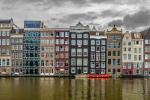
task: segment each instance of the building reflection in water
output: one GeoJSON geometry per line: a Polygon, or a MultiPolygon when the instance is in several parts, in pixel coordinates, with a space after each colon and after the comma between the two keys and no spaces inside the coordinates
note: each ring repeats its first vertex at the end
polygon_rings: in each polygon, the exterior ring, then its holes
{"type": "Polygon", "coordinates": [[[0,100],[149,100],[150,98],[150,79],[132,79],[134,80],[126,79],[79,79],[59,78],[0,78],[0,100]]]}

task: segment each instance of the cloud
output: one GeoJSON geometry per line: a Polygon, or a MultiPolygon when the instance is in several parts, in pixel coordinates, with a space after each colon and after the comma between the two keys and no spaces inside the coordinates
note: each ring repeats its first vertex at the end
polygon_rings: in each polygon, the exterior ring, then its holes
{"type": "Polygon", "coordinates": [[[69,22],[73,23],[77,21],[90,21],[94,20],[98,18],[98,14],[94,12],[89,12],[87,13],[75,13],[63,16],[63,18],[58,20],[60,21],[58,22],[65,23],[71,23],[69,22]]]}
{"type": "Polygon", "coordinates": [[[123,20],[124,24],[127,28],[134,28],[132,29],[144,26],[146,26],[150,25],[150,11],[149,10],[141,11],[143,10],[140,11],[135,13],[131,15],[129,14],[125,16],[123,20]]]}
{"type": "Polygon", "coordinates": [[[108,26],[116,25],[117,26],[123,26],[127,29],[131,30],[132,28],[133,30],[136,29],[143,27],[142,28],[149,26],[150,26],[150,10],[141,10],[133,14],[128,14],[122,18],[124,19],[122,20],[120,19],[114,20],[108,23],[108,26]]]}
{"type": "Polygon", "coordinates": [[[119,19],[118,20],[114,20],[108,23],[108,26],[111,26],[115,25],[121,27],[123,25],[123,21],[119,19]]]}

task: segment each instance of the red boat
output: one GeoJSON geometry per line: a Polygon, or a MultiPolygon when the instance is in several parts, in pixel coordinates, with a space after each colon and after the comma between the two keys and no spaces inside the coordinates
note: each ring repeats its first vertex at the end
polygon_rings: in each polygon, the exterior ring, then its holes
{"type": "Polygon", "coordinates": [[[109,78],[113,76],[110,74],[88,74],[88,76],[86,77],[91,78],[109,78]]]}

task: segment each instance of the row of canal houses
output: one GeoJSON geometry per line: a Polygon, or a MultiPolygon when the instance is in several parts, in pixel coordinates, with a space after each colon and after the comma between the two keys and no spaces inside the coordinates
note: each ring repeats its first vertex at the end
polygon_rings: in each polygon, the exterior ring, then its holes
{"type": "Polygon", "coordinates": [[[104,31],[98,31],[95,27],[91,27],[87,25],[84,26],[83,24],[79,22],[74,26],[70,26],[70,28],[47,28],[42,21],[24,21],[24,28],[20,29],[17,25],[14,24],[13,19],[9,19],[7,20],[0,20],[0,76],[5,75],[32,75],[55,76],[65,76],[81,74],[111,74],[114,76],[126,75],[129,76],[150,76],[150,30],[145,34],[133,32],[130,33],[128,32],[123,33],[121,28],[116,27],[112,27],[112,29],[108,29],[104,31]]]}

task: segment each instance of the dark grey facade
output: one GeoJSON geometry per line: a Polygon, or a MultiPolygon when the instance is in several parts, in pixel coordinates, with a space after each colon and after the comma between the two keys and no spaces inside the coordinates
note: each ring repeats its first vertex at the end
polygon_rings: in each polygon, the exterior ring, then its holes
{"type": "Polygon", "coordinates": [[[106,74],[106,70],[107,62],[106,57],[107,53],[106,55],[107,51],[107,42],[106,37],[96,36],[91,36],[90,39],[90,66],[89,64],[90,68],[90,73],[93,74],[106,74]]]}
{"type": "Polygon", "coordinates": [[[71,26],[69,37],[70,39],[69,38],[70,49],[69,47],[70,51],[69,49],[70,54],[69,52],[70,56],[70,75],[83,74],[88,74],[89,72],[89,46],[90,40],[89,42],[90,37],[89,30],[89,26],[84,26],[80,23],[79,23],[75,26],[71,26]]]}

